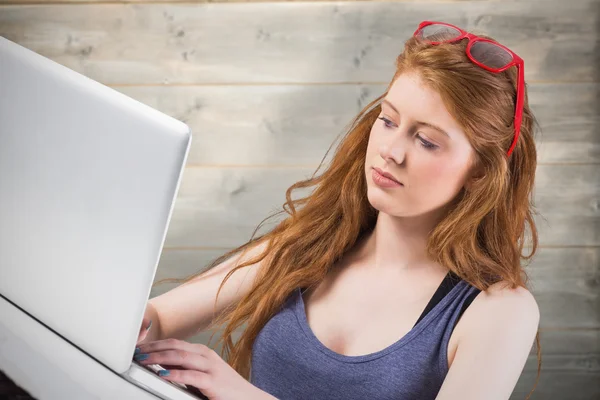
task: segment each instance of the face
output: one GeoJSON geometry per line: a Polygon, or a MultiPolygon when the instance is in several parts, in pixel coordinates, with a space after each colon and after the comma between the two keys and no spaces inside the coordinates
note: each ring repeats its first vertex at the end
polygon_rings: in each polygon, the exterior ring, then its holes
{"type": "Polygon", "coordinates": [[[368,198],[373,207],[392,216],[415,216],[440,210],[456,196],[464,186],[470,172],[470,164],[474,157],[474,151],[461,127],[449,113],[437,92],[423,86],[419,76],[413,73],[399,75],[381,105],[381,113],[371,128],[366,157],[365,170],[368,189],[368,198]],[[378,168],[393,175],[404,186],[388,187],[380,187],[373,179],[373,168],[378,168]],[[445,134],[430,126],[420,124],[421,121],[441,128],[445,134]]]}

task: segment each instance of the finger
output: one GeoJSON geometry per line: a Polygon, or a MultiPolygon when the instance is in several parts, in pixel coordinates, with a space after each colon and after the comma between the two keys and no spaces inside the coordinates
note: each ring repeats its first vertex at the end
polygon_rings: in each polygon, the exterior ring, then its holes
{"type": "Polygon", "coordinates": [[[209,376],[207,373],[195,370],[169,370],[168,374],[161,377],[167,380],[179,383],[184,384],[189,388],[187,389],[194,388],[200,390],[207,389],[209,382],[208,380],[209,376]]]}
{"type": "Polygon", "coordinates": [[[197,370],[206,372],[208,370],[209,360],[198,353],[188,352],[184,350],[175,349],[173,350],[167,350],[148,353],[144,354],[145,359],[139,361],[140,355],[139,353],[136,358],[138,362],[143,365],[154,364],[158,364],[167,369],[164,365],[177,366],[181,369],[197,370]]]}
{"type": "Polygon", "coordinates": [[[183,350],[192,353],[196,353],[206,357],[210,357],[214,351],[204,344],[195,344],[172,338],[159,340],[138,345],[142,353],[150,353],[160,351],[176,349],[183,350]]]}

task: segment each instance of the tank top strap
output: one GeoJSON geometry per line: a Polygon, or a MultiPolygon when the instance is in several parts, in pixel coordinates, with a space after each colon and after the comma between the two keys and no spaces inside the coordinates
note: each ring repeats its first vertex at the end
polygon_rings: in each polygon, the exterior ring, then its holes
{"type": "Polygon", "coordinates": [[[451,271],[450,270],[438,287],[438,288],[432,297],[414,326],[415,326],[438,304],[462,279],[451,271]]]}

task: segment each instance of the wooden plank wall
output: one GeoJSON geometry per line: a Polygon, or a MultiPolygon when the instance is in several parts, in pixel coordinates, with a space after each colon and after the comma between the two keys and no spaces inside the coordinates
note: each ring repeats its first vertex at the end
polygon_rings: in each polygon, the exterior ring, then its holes
{"type": "MultiPolygon", "coordinates": [[[[173,1],[0,1],[0,35],[25,46],[189,124],[194,132],[192,147],[156,278],[185,276],[201,269],[220,254],[247,241],[255,227],[266,215],[282,207],[286,187],[312,174],[329,146],[355,114],[384,89],[393,72],[393,60],[420,20],[445,20],[477,33],[488,33],[524,57],[531,104],[542,125],[535,198],[543,217],[537,219],[542,249],[528,269],[532,279],[532,290],[541,308],[543,364],[541,381],[532,399],[600,399],[600,119],[598,115],[600,84],[600,0],[435,1],[249,2],[196,3],[173,1]]],[[[534,383],[537,363],[534,348],[511,399],[523,399],[534,383]]],[[[173,287],[168,284],[154,288],[151,298],[173,287]]],[[[189,341],[207,342],[207,335],[200,334],[189,341]]]]}

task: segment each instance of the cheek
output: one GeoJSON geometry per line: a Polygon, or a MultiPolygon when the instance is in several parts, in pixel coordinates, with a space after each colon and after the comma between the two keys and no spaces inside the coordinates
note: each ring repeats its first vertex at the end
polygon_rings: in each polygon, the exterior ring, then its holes
{"type": "Polygon", "coordinates": [[[378,139],[378,136],[375,128],[372,128],[369,134],[368,149],[368,150],[373,151],[374,149],[377,145],[376,143],[378,139]]]}
{"type": "Polygon", "coordinates": [[[377,133],[373,131],[371,131],[368,142],[366,151],[367,161],[372,160],[376,156],[378,152],[379,144],[378,140],[377,133]]]}
{"type": "Polygon", "coordinates": [[[454,174],[448,166],[447,163],[441,162],[435,162],[430,164],[427,169],[427,173],[432,176],[437,177],[436,179],[442,180],[446,180],[449,176],[453,176],[454,174]]]}
{"type": "Polygon", "coordinates": [[[460,179],[463,173],[462,169],[451,164],[441,159],[434,161],[429,160],[429,162],[419,166],[417,166],[416,170],[418,178],[419,186],[426,186],[431,190],[436,192],[443,191],[448,191],[453,192],[461,184],[460,179]]]}

